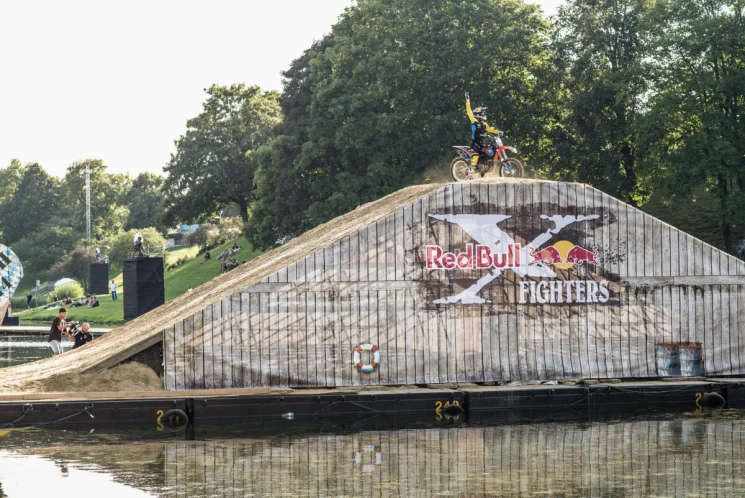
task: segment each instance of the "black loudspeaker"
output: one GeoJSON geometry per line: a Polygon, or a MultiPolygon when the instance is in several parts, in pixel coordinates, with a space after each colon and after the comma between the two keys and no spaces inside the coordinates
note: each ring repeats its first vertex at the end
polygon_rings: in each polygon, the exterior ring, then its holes
{"type": "Polygon", "coordinates": [[[108,283],[109,273],[109,267],[108,263],[90,263],[88,273],[88,294],[107,294],[109,291],[108,283]]]}
{"type": "Polygon", "coordinates": [[[133,319],[158,307],[165,303],[164,270],[163,258],[132,258],[123,260],[123,294],[124,320],[133,319]]]}

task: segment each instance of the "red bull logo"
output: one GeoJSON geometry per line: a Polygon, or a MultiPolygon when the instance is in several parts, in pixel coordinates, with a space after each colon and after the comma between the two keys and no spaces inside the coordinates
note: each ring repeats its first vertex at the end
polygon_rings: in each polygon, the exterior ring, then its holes
{"type": "Polygon", "coordinates": [[[448,252],[438,245],[426,245],[425,250],[425,258],[427,270],[443,269],[447,270],[458,269],[464,270],[477,269],[491,269],[516,268],[521,266],[521,244],[508,244],[504,252],[494,253],[488,245],[480,245],[466,244],[465,251],[448,252]]]}
{"type": "Polygon", "coordinates": [[[530,253],[531,257],[530,265],[534,265],[538,263],[542,263],[546,265],[552,265],[559,269],[568,269],[576,265],[580,265],[587,263],[594,265],[599,265],[598,258],[598,249],[595,245],[591,251],[585,248],[576,245],[568,241],[564,240],[558,242],[553,245],[537,251],[533,248],[530,253]]]}

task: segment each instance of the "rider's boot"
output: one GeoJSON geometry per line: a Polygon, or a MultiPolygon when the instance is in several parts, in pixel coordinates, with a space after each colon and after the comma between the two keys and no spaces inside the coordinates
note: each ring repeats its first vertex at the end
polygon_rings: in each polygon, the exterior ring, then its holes
{"type": "Polygon", "coordinates": [[[478,166],[479,158],[479,154],[473,154],[472,156],[471,165],[472,167],[476,167],[478,166]]]}

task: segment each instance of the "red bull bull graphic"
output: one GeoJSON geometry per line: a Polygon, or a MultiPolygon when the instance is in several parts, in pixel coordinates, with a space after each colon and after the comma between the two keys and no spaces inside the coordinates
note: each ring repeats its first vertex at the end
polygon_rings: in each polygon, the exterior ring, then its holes
{"type": "Polygon", "coordinates": [[[487,273],[469,287],[457,294],[434,300],[433,304],[483,304],[488,302],[479,292],[508,270],[523,278],[518,280],[520,304],[548,304],[607,303],[610,297],[609,282],[605,280],[572,280],[573,274],[557,273],[557,270],[568,270],[573,267],[586,265],[599,266],[599,253],[597,245],[590,250],[567,240],[560,240],[550,245],[545,244],[568,226],[587,221],[598,219],[599,215],[539,216],[554,225],[523,246],[500,228],[499,224],[512,216],[506,215],[445,214],[429,214],[429,218],[450,223],[458,227],[478,244],[466,244],[464,250],[447,251],[438,245],[426,245],[422,254],[427,270],[434,271],[483,270],[487,273]]]}
{"type": "Polygon", "coordinates": [[[559,269],[568,269],[576,265],[580,265],[587,263],[598,266],[598,249],[595,245],[591,251],[580,246],[575,245],[568,241],[564,240],[558,242],[553,245],[540,250],[531,249],[531,259],[530,264],[533,265],[540,262],[546,265],[552,265],[559,269]]]}

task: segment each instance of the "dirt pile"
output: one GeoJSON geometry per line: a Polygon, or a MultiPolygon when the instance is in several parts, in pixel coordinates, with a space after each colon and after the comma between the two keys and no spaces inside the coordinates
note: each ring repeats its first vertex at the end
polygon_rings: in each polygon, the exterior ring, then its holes
{"type": "Polygon", "coordinates": [[[47,391],[66,392],[120,392],[157,391],[163,389],[163,381],[152,369],[140,363],[134,362],[128,362],[100,372],[85,372],[77,375],[73,374],[67,377],[53,377],[44,384],[47,391]]]}

